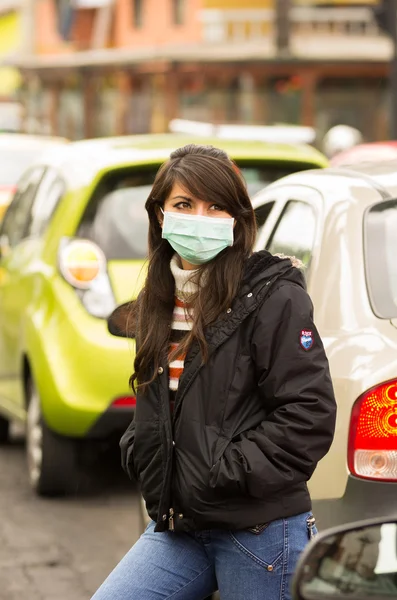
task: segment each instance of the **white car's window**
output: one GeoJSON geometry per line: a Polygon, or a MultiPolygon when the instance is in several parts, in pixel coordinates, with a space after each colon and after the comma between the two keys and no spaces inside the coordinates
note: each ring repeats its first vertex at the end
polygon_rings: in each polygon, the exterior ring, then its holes
{"type": "Polygon", "coordinates": [[[395,306],[397,307],[397,203],[394,207],[387,210],[384,216],[385,222],[385,235],[386,257],[387,273],[392,299],[395,306]]]}
{"type": "Polygon", "coordinates": [[[374,313],[383,318],[397,318],[397,312],[397,200],[380,203],[370,209],[365,216],[364,226],[365,238],[365,259],[369,294],[374,313]]]}
{"type": "Polygon", "coordinates": [[[273,207],[274,207],[275,201],[270,201],[258,207],[255,211],[258,233],[261,230],[268,218],[271,212],[273,207]]]}
{"type": "Polygon", "coordinates": [[[287,203],[271,236],[267,245],[266,249],[273,254],[284,254],[290,256],[294,256],[299,259],[307,266],[309,265],[315,238],[316,217],[312,206],[304,202],[292,200],[287,203]]]}

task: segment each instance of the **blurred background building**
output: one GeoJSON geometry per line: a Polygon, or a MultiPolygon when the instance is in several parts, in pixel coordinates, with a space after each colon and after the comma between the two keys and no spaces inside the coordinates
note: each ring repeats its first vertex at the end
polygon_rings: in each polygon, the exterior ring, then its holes
{"type": "MultiPolygon", "coordinates": [[[[2,109],[0,112],[0,131],[10,128],[12,129],[20,127],[22,114],[20,105],[15,101],[19,89],[22,83],[22,79],[18,70],[10,66],[2,66],[0,63],[0,102],[2,109]]],[[[20,47],[22,32],[21,17],[22,19],[21,3],[15,0],[10,1],[0,1],[0,62],[11,53],[17,51],[20,47]]]]}
{"type": "Polygon", "coordinates": [[[166,131],[169,120],[175,117],[205,121],[256,124],[288,123],[314,126],[321,136],[332,126],[341,123],[358,128],[367,140],[387,139],[389,105],[387,78],[393,43],[377,28],[372,9],[378,0],[46,0],[0,1],[0,57],[8,84],[0,88],[1,100],[19,100],[24,108],[24,129],[30,132],[52,133],[73,139],[129,133],[166,131]]]}

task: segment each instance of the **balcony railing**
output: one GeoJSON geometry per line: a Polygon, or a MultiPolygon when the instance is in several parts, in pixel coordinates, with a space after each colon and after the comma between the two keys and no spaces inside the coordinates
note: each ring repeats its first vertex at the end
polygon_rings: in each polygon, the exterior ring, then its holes
{"type": "MultiPolygon", "coordinates": [[[[296,6],[291,9],[291,27],[293,33],[315,34],[346,35],[377,36],[379,32],[371,9],[363,7],[310,7],[296,6]]],[[[267,37],[272,34],[275,17],[275,11],[271,9],[251,9],[223,10],[209,9],[201,11],[201,20],[203,24],[203,35],[205,40],[209,42],[244,41],[256,40],[267,37]]]]}

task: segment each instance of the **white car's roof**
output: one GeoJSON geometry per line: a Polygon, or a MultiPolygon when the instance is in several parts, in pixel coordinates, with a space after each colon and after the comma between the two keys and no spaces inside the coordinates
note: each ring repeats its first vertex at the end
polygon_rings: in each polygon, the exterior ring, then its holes
{"type": "MultiPolygon", "coordinates": [[[[341,202],[359,202],[361,209],[373,204],[373,195],[363,193],[363,189],[376,190],[385,199],[397,198],[397,160],[392,161],[360,164],[349,167],[334,167],[305,171],[293,174],[283,178],[270,185],[266,190],[266,199],[272,191],[281,186],[303,186],[313,188],[319,191],[328,206],[341,202]]],[[[261,204],[263,191],[259,193],[254,200],[255,207],[261,204]]]]}

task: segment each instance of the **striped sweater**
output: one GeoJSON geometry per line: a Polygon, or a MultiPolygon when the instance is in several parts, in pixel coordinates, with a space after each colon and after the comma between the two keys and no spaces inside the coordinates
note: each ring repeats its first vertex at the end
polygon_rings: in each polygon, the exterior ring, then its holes
{"type": "MultiPolygon", "coordinates": [[[[171,328],[170,345],[170,356],[177,350],[180,343],[192,328],[193,319],[190,310],[189,299],[197,292],[197,284],[193,281],[196,271],[187,271],[182,269],[179,265],[179,258],[175,254],[171,261],[171,271],[175,280],[175,304],[171,328]]],[[[173,409],[175,395],[178,389],[179,381],[183,371],[184,367],[185,354],[175,354],[169,365],[169,371],[170,375],[169,384],[171,395],[171,409],[173,409]]]]}

